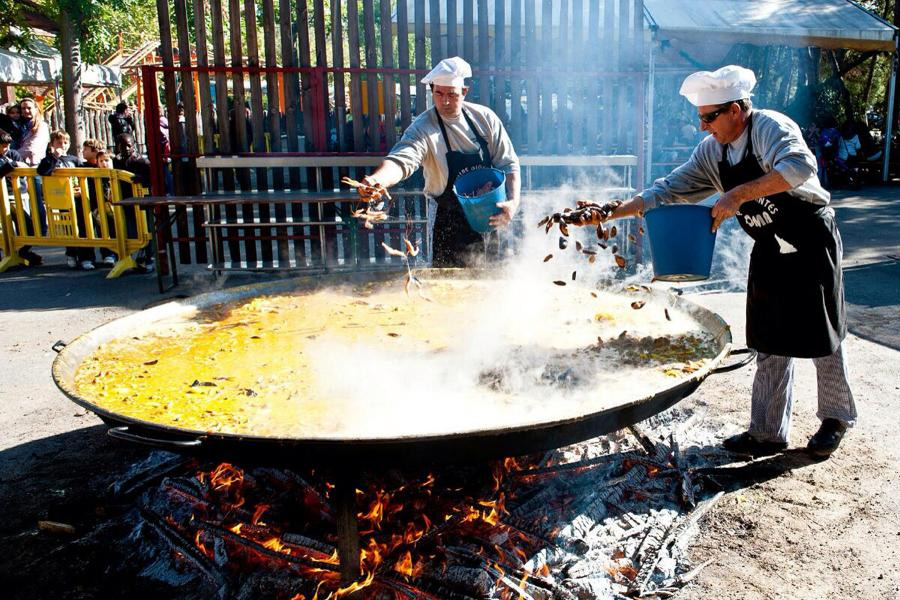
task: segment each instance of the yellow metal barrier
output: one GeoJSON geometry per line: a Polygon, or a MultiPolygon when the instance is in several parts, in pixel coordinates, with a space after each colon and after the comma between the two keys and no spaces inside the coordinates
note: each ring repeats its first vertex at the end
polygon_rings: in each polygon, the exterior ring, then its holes
{"type": "Polygon", "coordinates": [[[90,168],[57,168],[51,176],[38,176],[35,168],[18,168],[6,176],[0,178],[0,232],[2,236],[3,257],[0,261],[0,273],[13,266],[29,262],[18,255],[20,248],[28,246],[56,246],[106,248],[116,253],[118,259],[106,278],[114,278],[137,265],[131,254],[146,246],[151,240],[145,212],[138,207],[124,207],[111,204],[122,200],[121,184],[131,185],[132,195],[137,197],[146,196],[146,189],[133,181],[133,174],[123,170],[90,168]],[[42,222],[38,208],[36,182],[39,178],[42,184],[46,223],[42,222]],[[134,211],[133,231],[128,231],[127,211],[134,211]],[[17,210],[26,206],[28,210],[17,210]]]}

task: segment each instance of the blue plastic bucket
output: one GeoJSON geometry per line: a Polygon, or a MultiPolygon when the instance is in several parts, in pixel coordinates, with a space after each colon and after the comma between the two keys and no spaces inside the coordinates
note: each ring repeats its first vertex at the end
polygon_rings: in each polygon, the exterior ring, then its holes
{"type": "Polygon", "coordinates": [[[713,220],[708,206],[688,204],[668,204],[659,206],[645,213],[655,279],[666,281],[697,281],[709,278],[717,233],[711,232],[713,220]]]}
{"type": "Polygon", "coordinates": [[[455,181],[454,190],[462,207],[465,216],[471,228],[478,233],[485,233],[490,231],[489,218],[501,212],[495,204],[506,200],[505,181],[505,175],[502,171],[492,168],[480,168],[465,173],[457,177],[455,181]],[[468,196],[489,182],[495,186],[490,192],[477,196],[468,196]]]}

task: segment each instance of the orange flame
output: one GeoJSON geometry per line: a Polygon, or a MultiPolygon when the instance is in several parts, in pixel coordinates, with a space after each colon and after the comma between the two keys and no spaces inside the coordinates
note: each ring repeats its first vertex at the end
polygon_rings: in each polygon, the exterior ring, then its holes
{"type": "Polygon", "coordinates": [[[364,588],[368,586],[373,582],[375,575],[374,571],[368,572],[363,580],[355,582],[346,587],[342,587],[335,591],[332,597],[335,600],[343,596],[364,588]]]}
{"type": "Polygon", "coordinates": [[[228,463],[221,463],[210,475],[210,483],[214,489],[221,489],[229,487],[233,484],[242,482],[244,477],[243,472],[239,469],[228,463]]]}
{"type": "Polygon", "coordinates": [[[202,531],[198,529],[195,536],[195,545],[203,554],[209,558],[213,558],[213,551],[207,548],[201,539],[202,531]]]}
{"type": "Polygon", "coordinates": [[[290,555],[291,553],[291,549],[285,546],[278,537],[274,537],[264,542],[261,542],[261,545],[273,551],[290,555]]]}
{"type": "Polygon", "coordinates": [[[260,524],[260,519],[262,516],[270,507],[268,504],[259,504],[255,510],[253,515],[250,522],[254,525],[260,524]]]}
{"type": "Polygon", "coordinates": [[[412,576],[413,572],[413,566],[411,553],[408,549],[404,555],[395,563],[394,570],[408,577],[412,576]]]}

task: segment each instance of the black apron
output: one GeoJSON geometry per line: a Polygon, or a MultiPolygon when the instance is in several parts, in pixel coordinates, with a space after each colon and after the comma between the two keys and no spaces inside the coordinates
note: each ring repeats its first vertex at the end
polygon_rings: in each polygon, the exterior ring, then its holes
{"type": "MultiPolygon", "coordinates": [[[[814,358],[833,354],[847,333],[841,265],[842,245],[832,209],[807,202],[783,192],[771,196],[745,202],[735,216],[741,226],[755,241],[751,255],[747,288],[746,325],[748,346],[763,353],[802,358],[814,358]]],[[[723,188],[726,192],[741,184],[757,179],[765,174],[753,153],[751,116],[747,129],[748,139],[746,150],[742,160],[734,166],[728,165],[726,145],[718,166],[723,188]]]]}
{"type": "Polygon", "coordinates": [[[448,167],[448,180],[444,191],[436,198],[437,208],[433,231],[433,267],[457,267],[464,266],[466,257],[472,253],[483,249],[483,237],[469,226],[453,188],[456,178],[463,173],[478,168],[491,168],[492,164],[487,142],[480,136],[472,121],[463,108],[462,114],[474,134],[480,149],[474,153],[468,153],[452,150],[443,120],[435,108],[435,113],[447,148],[446,159],[448,167]]]}

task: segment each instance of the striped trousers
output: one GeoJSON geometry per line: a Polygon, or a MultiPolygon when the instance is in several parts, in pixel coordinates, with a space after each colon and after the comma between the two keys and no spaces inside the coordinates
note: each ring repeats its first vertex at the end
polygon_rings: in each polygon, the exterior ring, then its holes
{"type": "MultiPolygon", "coordinates": [[[[793,396],[794,358],[761,353],[757,357],[757,368],[752,389],[750,434],[759,441],[787,442],[791,423],[793,396]]],[[[834,353],[828,356],[812,359],[816,369],[817,379],[818,406],[817,415],[820,420],[831,418],[839,420],[848,427],[852,427],[856,421],[857,413],[852,393],[849,386],[847,361],[840,344],[834,353]]]]}

